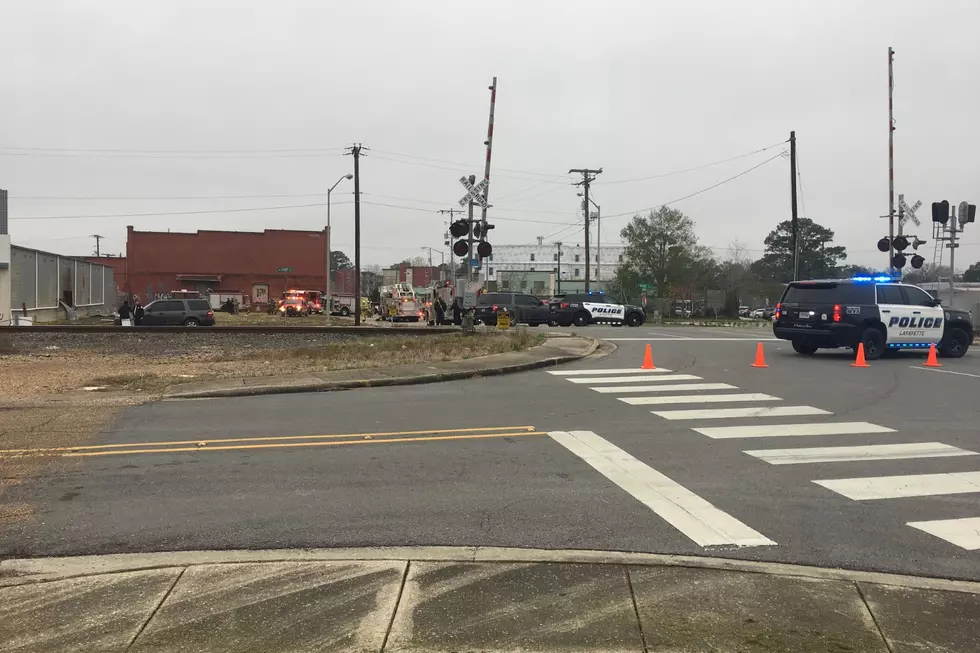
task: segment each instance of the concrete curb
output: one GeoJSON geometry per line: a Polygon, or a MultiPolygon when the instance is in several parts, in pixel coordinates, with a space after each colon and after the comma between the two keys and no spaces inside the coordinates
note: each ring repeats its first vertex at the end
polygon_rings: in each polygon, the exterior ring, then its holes
{"type": "Polygon", "coordinates": [[[591,550],[552,550],[497,547],[406,546],[363,548],[200,551],[186,551],[0,560],[0,587],[46,582],[70,578],[110,574],[141,570],[219,564],[336,561],[356,562],[377,561],[476,562],[497,563],[554,563],[674,567],[731,571],[788,577],[870,583],[913,589],[927,589],[980,595],[980,582],[966,581],[790,564],[695,556],[591,550]]]}
{"type": "MultiPolygon", "coordinates": [[[[289,385],[247,386],[185,392],[179,391],[165,394],[160,398],[170,400],[250,396],[312,392],[338,391],[360,388],[423,384],[479,377],[508,374],[573,362],[594,354],[600,345],[600,340],[583,336],[572,336],[592,341],[586,353],[560,355],[499,367],[489,362],[486,367],[476,370],[445,371],[428,374],[380,379],[369,379],[342,381],[326,381],[289,385]]],[[[529,354],[547,345],[540,345],[527,350],[529,354]]],[[[497,354],[481,358],[493,359],[497,354]]],[[[463,359],[469,361],[480,359],[463,359]]]]}

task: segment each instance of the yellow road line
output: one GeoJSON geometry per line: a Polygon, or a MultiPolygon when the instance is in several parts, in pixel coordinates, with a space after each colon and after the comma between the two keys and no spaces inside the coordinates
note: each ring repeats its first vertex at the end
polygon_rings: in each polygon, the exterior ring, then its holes
{"type": "Polygon", "coordinates": [[[300,440],[372,436],[372,437],[408,435],[421,435],[446,433],[488,432],[521,429],[533,431],[535,427],[531,426],[503,426],[501,427],[489,427],[448,429],[413,431],[404,431],[318,435],[282,436],[270,436],[243,438],[205,439],[159,442],[129,443],[33,449],[0,450],[0,458],[5,454],[35,454],[53,452],[69,452],[110,449],[137,446],[143,447],[180,445],[189,444],[196,445],[201,442],[209,444],[213,443],[300,440]]]}
{"type": "Polygon", "coordinates": [[[343,440],[275,443],[244,445],[237,445],[169,448],[120,450],[54,454],[60,457],[89,457],[134,454],[188,452],[198,452],[282,448],[368,444],[397,443],[449,440],[482,439],[538,435],[548,435],[544,432],[526,431],[519,432],[417,437],[378,439],[343,440]]]}

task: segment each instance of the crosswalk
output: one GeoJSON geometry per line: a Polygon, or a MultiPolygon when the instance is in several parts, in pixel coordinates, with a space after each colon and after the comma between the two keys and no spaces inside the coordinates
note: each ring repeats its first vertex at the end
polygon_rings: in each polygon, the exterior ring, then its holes
{"type": "MultiPolygon", "coordinates": [[[[783,405],[780,397],[764,393],[746,392],[729,383],[717,383],[693,374],[675,373],[667,369],[606,368],[591,370],[557,370],[548,373],[631,406],[650,406],[655,417],[690,425],[692,431],[713,440],[793,442],[794,437],[827,437],[833,446],[755,448],[748,445],[742,453],[768,465],[802,465],[801,469],[812,470],[821,464],[971,457],[979,453],[937,441],[915,442],[887,442],[889,435],[899,433],[896,429],[870,422],[833,420],[831,411],[808,405],[783,405]],[[875,435],[874,444],[849,444],[841,437],[875,435]],[[777,418],[823,417],[820,421],[795,421],[777,418]],[[718,425],[722,420],[740,420],[735,425],[718,425]],[[713,404],[731,404],[722,408],[713,404]]],[[[810,482],[853,501],[870,501],[980,493],[980,471],[838,478],[819,478],[819,472],[814,472],[810,482]]],[[[980,550],[980,515],[961,518],[906,522],[907,526],[968,551],[980,550]]],[[[776,544],[739,522],[751,534],[724,541],[739,545],[776,544]]],[[[722,533],[734,517],[704,509],[704,520],[709,523],[717,517],[722,533]]],[[[671,522],[674,510],[660,511],[654,511],[690,537],[691,525],[671,522]]],[[[630,455],[618,449],[612,460],[622,460],[630,455]]],[[[678,486],[670,490],[682,497],[689,491],[678,486]]],[[[718,538],[702,537],[692,539],[717,543],[718,538]]]]}

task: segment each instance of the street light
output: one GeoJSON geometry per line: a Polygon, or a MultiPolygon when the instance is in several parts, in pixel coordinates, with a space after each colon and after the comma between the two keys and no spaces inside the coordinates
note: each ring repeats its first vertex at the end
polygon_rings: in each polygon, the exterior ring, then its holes
{"type": "MultiPolygon", "coordinates": [[[[331,232],[331,193],[342,180],[352,180],[353,174],[346,174],[339,179],[327,190],[327,218],[326,229],[327,233],[326,252],[326,272],[325,287],[327,314],[329,315],[331,311],[331,292],[330,253],[332,245],[331,232]]],[[[358,303],[360,298],[355,298],[358,303]]]]}
{"type": "MultiPolygon", "coordinates": [[[[424,251],[428,250],[429,256],[429,267],[431,272],[432,262],[432,252],[435,251],[439,253],[441,258],[441,264],[444,265],[445,263],[445,255],[443,251],[427,246],[423,246],[420,248],[424,251]]],[[[440,267],[440,272],[442,272],[442,267],[440,267]]]]}

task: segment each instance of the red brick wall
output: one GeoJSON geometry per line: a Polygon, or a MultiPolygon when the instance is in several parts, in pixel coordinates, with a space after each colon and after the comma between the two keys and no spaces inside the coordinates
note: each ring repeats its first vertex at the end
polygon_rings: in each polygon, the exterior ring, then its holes
{"type": "Polygon", "coordinates": [[[219,276],[220,280],[211,285],[211,290],[240,291],[251,295],[255,284],[268,284],[270,297],[277,298],[287,289],[294,288],[322,290],[325,286],[326,236],[325,231],[301,231],[267,230],[260,232],[200,231],[196,233],[142,232],[129,227],[127,241],[128,290],[139,295],[145,301],[157,294],[180,288],[194,288],[194,282],[177,280],[178,275],[219,276]],[[292,268],[287,272],[278,272],[279,268],[292,268]]]}
{"type": "Polygon", "coordinates": [[[355,288],[355,271],[352,269],[335,270],[331,292],[341,295],[353,295],[355,288]]]}

